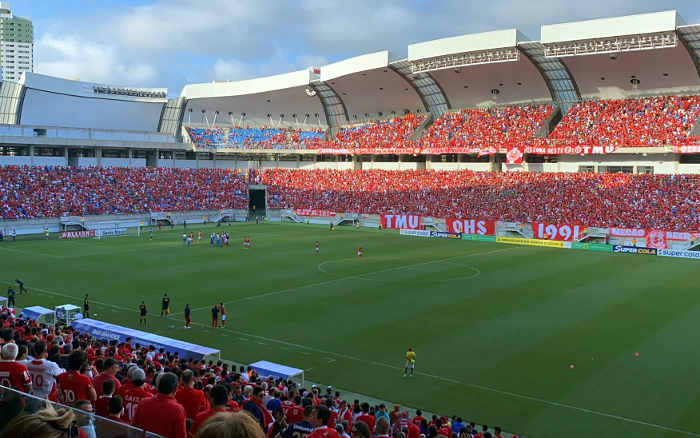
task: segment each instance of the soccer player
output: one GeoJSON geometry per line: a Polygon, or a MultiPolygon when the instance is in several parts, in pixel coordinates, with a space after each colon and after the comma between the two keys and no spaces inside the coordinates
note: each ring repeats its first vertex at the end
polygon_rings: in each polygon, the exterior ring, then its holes
{"type": "Polygon", "coordinates": [[[26,288],[24,286],[24,282],[18,278],[16,280],[19,290],[19,294],[21,294],[25,292],[28,292],[26,288]]]}
{"type": "Polygon", "coordinates": [[[15,293],[14,289],[10,286],[8,286],[7,297],[8,298],[7,302],[7,306],[10,307],[15,307],[15,293]]]}
{"type": "Polygon", "coordinates": [[[359,247],[357,252],[357,256],[360,257],[364,256],[363,255],[363,248],[361,247],[359,247]]]}
{"type": "Polygon", "coordinates": [[[147,309],[144,301],[143,300],[139,307],[140,316],[139,321],[139,325],[140,327],[142,323],[145,328],[147,325],[146,321],[147,315],[147,309]]]}
{"type": "Polygon", "coordinates": [[[48,240],[49,238],[49,231],[48,227],[45,227],[44,231],[45,235],[45,239],[48,240]]]}
{"type": "Polygon", "coordinates": [[[412,347],[409,347],[407,352],[406,353],[406,363],[405,368],[404,377],[408,376],[410,370],[410,375],[413,376],[414,374],[414,369],[415,363],[416,353],[414,352],[412,347]]]}
{"type": "Polygon", "coordinates": [[[186,304],[184,312],[185,318],[185,324],[184,328],[189,329],[187,328],[191,328],[191,310],[189,306],[189,304],[186,304]]]}
{"type": "Polygon", "coordinates": [[[153,240],[153,228],[150,228],[149,231],[149,236],[150,240],[153,240]]]}
{"type": "Polygon", "coordinates": [[[88,294],[86,294],[83,301],[83,313],[85,317],[89,317],[89,303],[88,294]]]}
{"type": "Polygon", "coordinates": [[[197,242],[198,244],[201,243],[202,237],[202,232],[200,231],[198,231],[197,238],[197,242]]]}
{"type": "Polygon", "coordinates": [[[221,323],[221,327],[225,327],[226,319],[226,312],[223,301],[222,303],[221,301],[220,305],[221,323]]]}
{"type": "Polygon", "coordinates": [[[213,328],[217,328],[218,326],[218,320],[219,310],[218,305],[215,304],[211,310],[212,316],[212,326],[213,328]]]}
{"type": "Polygon", "coordinates": [[[186,246],[187,244],[187,236],[184,232],[182,236],[183,246],[186,246]]]}
{"type": "Polygon", "coordinates": [[[162,307],[160,317],[166,316],[167,317],[170,312],[169,306],[170,300],[170,299],[167,295],[167,293],[164,293],[164,295],[162,299],[162,307]]]}
{"type": "Polygon", "coordinates": [[[315,253],[318,255],[320,252],[320,245],[319,241],[316,241],[315,244],[315,253]]]}
{"type": "Polygon", "coordinates": [[[246,237],[244,240],[243,245],[243,247],[247,249],[250,248],[251,242],[250,237],[246,237]]]}

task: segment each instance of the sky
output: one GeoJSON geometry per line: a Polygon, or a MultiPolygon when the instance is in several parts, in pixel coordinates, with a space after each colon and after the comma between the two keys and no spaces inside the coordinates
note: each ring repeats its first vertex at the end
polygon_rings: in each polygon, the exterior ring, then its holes
{"type": "Polygon", "coordinates": [[[700,24],[700,0],[589,0],[582,2],[567,0],[296,0],[99,0],[65,0],[59,1],[15,0],[11,2],[13,13],[33,20],[35,35],[35,72],[43,74],[115,85],[141,87],[167,87],[171,97],[178,96],[185,84],[225,80],[240,80],[294,71],[386,49],[396,56],[405,57],[408,44],[464,34],[516,28],[532,40],[540,40],[540,25],[675,9],[687,24],[700,24]]]}

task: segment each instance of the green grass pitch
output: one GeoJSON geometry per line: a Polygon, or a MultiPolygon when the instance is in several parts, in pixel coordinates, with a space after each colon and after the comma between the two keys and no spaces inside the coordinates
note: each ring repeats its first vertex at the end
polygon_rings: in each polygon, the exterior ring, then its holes
{"type": "Polygon", "coordinates": [[[235,224],[229,227],[188,226],[187,231],[204,231],[203,242],[188,249],[181,244],[182,228],[155,233],[154,240],[132,236],[99,240],[27,240],[0,243],[0,280],[8,283],[22,277],[31,295],[17,296],[18,306],[79,304],[87,292],[98,319],[137,328],[137,306],[143,298],[149,307],[149,329],[156,333],[222,349],[224,358],[243,363],[266,359],[308,370],[307,379],[431,411],[458,416],[532,437],[636,436],[651,437],[700,436],[700,348],[696,339],[700,328],[700,263],[669,258],[525,247],[476,242],[402,237],[397,232],[344,228],[329,232],[328,227],[290,224],[235,224]],[[211,305],[222,300],[227,304],[228,321],[225,329],[209,329],[211,305]],[[410,345],[417,351],[416,377],[402,378],[403,356],[410,345]],[[229,248],[210,248],[207,235],[214,230],[228,230],[233,238],[229,248]],[[174,313],[166,321],[158,316],[163,291],[171,296],[174,313]],[[186,302],[194,309],[192,330],[184,330],[182,312],[186,302]],[[244,250],[241,241],[250,234],[253,248],[244,250]],[[314,241],[321,242],[321,255],[314,255],[314,241]],[[359,245],[366,251],[362,260],[355,255],[359,245]]]}

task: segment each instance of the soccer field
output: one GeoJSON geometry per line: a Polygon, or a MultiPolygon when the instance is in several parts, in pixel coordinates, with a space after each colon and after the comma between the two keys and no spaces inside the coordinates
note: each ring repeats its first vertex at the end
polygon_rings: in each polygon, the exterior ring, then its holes
{"type": "Polygon", "coordinates": [[[189,249],[182,246],[182,228],[155,233],[154,240],[132,236],[99,240],[26,240],[0,243],[0,280],[6,283],[22,278],[31,294],[17,296],[17,306],[81,304],[83,295],[88,292],[95,318],[137,328],[137,306],[143,298],[149,308],[149,331],[221,349],[223,358],[244,363],[265,359],[308,370],[307,379],[410,406],[464,418],[528,436],[543,437],[635,436],[652,437],[700,436],[700,348],[695,340],[700,327],[700,262],[687,260],[399,236],[398,232],[345,228],[330,232],[327,226],[284,224],[235,224],[229,227],[188,226],[187,231],[204,231],[203,242],[189,249]],[[209,329],[211,305],[224,300],[229,318],[225,329],[209,329]],[[417,351],[416,377],[402,378],[403,356],[410,345],[417,351]],[[228,230],[233,239],[229,248],[211,248],[207,237],[212,230],[228,230]],[[167,320],[158,317],[163,291],[169,294],[174,312],[167,320]],[[193,309],[194,328],[185,331],[181,312],[187,302],[193,309]],[[253,248],[245,250],[240,242],[249,234],[253,248]],[[314,241],[321,243],[321,255],[314,255],[314,241]],[[362,260],[355,255],[359,245],[366,251],[362,260]]]}

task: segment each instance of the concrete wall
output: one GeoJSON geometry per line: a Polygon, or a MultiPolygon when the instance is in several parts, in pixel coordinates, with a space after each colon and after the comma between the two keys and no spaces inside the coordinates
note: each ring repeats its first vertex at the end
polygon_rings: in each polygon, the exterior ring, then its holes
{"type": "Polygon", "coordinates": [[[461,163],[449,162],[451,163],[443,162],[426,162],[426,169],[430,169],[438,171],[466,170],[479,171],[491,171],[491,163],[461,163]]]}

